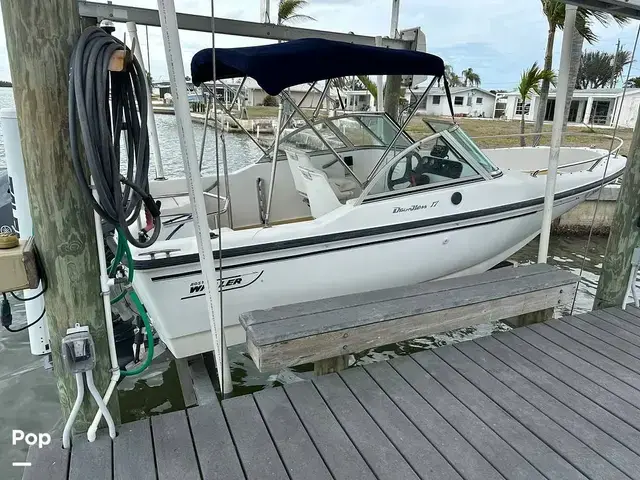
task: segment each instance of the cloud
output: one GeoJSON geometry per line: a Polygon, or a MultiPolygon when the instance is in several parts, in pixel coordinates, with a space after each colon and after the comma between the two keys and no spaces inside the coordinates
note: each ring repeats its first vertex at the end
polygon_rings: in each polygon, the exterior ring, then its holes
{"type": "MultiPolygon", "coordinates": [[[[547,35],[547,24],[538,1],[488,0],[456,0],[447,2],[440,0],[401,0],[399,29],[420,26],[427,37],[428,51],[439,55],[458,72],[470,67],[480,75],[485,88],[514,88],[522,71],[536,61],[542,64],[547,35]]],[[[309,0],[303,11],[317,20],[295,24],[296,26],[369,35],[390,35],[391,0],[309,0]]],[[[138,26],[141,46],[146,58],[147,47],[151,61],[151,72],[156,80],[168,79],[162,36],[159,27],[148,27],[149,41],[147,46],[144,26],[138,26]]],[[[627,50],[632,49],[638,22],[633,22],[626,27],[594,25],[594,30],[600,39],[597,45],[584,48],[614,51],[618,37],[627,50]]],[[[260,0],[215,0],[215,16],[259,22],[260,0]]],[[[180,36],[185,70],[188,75],[190,59],[199,49],[211,46],[211,34],[181,31],[180,36]]],[[[211,0],[175,0],[177,12],[206,15],[211,13],[211,0]]],[[[228,35],[216,35],[216,46],[221,48],[269,43],[269,41],[228,35]]],[[[114,0],[113,3],[157,10],[157,0],[114,0]]],[[[0,79],[10,78],[6,49],[0,42],[0,79]]],[[[554,66],[558,67],[562,32],[557,32],[554,52],[554,66]]],[[[121,39],[125,30],[124,25],[117,25],[116,35],[121,39]]],[[[271,14],[275,17],[277,0],[271,0],[271,14]]],[[[631,68],[640,76],[640,62],[631,68]]],[[[4,31],[0,25],[0,35],[4,38],[4,31]]]]}

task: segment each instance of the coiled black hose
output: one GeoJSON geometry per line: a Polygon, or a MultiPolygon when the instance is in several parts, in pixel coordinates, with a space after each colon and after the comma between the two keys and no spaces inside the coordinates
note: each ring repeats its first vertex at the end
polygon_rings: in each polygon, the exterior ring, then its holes
{"type": "Polygon", "coordinates": [[[154,243],[160,234],[161,227],[159,206],[149,194],[149,139],[147,129],[148,106],[146,96],[147,80],[139,63],[122,42],[98,27],[90,27],[84,30],[75,46],[71,57],[69,71],[69,124],[72,158],[77,179],[87,200],[103,219],[123,232],[130,244],[144,249],[154,243]],[[145,235],[135,238],[127,228],[137,220],[143,204],[153,217],[153,232],[150,238],[145,235]],[[110,72],[108,68],[112,55],[118,50],[126,50],[128,59],[123,72],[110,72]],[[123,130],[126,134],[127,167],[125,176],[121,174],[120,141],[123,130]],[[80,155],[80,143],[99,198],[99,204],[94,198],[80,155]],[[78,140],[78,125],[81,136],[78,140]]]}

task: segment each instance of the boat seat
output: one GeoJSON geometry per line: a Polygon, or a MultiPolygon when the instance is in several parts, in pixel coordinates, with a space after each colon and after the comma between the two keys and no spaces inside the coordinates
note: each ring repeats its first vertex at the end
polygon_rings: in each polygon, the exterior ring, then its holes
{"type": "Polygon", "coordinates": [[[314,168],[306,168],[302,166],[297,166],[301,177],[305,185],[306,197],[308,198],[311,214],[314,218],[318,218],[325,214],[330,212],[343,205],[338,199],[333,189],[329,183],[327,175],[323,172],[314,168]]]}
{"type": "MultiPolygon", "coordinates": [[[[312,164],[308,155],[304,152],[285,148],[287,159],[293,178],[296,189],[301,195],[308,198],[308,193],[306,190],[305,183],[298,167],[302,167],[306,169],[321,172],[312,164]]],[[[329,177],[325,174],[328,182],[338,200],[343,203],[347,200],[355,197],[359,188],[358,183],[351,179],[343,177],[329,177]]]]}

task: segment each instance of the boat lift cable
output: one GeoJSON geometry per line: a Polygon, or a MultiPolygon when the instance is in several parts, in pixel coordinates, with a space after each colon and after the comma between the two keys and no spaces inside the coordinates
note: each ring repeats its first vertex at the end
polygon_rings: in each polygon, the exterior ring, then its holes
{"type": "MultiPolygon", "coordinates": [[[[579,284],[582,280],[582,277],[591,240],[598,208],[601,198],[602,192],[604,188],[604,181],[613,149],[613,147],[617,132],[622,111],[622,107],[626,94],[632,67],[635,56],[640,35],[640,24],[637,31],[624,85],[621,100],[619,103],[620,107],[616,120],[613,133],[611,138],[611,142],[605,164],[602,181],[599,189],[590,227],[588,238],[586,242],[579,274],[579,284]]],[[[578,292],[576,287],[572,303],[570,316],[573,315],[578,292]]],[[[607,253],[605,249],[605,258],[607,253]]]]}
{"type": "Polygon", "coordinates": [[[69,124],[72,158],[77,180],[86,199],[106,222],[115,226],[119,226],[129,242],[139,248],[144,248],[153,244],[160,234],[161,226],[159,207],[149,193],[149,139],[147,127],[148,104],[146,98],[147,80],[139,63],[123,42],[98,27],[90,27],[84,30],[75,46],[70,60],[69,77],[69,124]],[[143,207],[152,218],[153,232],[149,238],[146,227],[137,239],[127,228],[137,221],[143,207]],[[122,50],[126,53],[124,71],[110,71],[109,67],[113,54],[122,50]],[[127,158],[126,175],[120,174],[120,141],[124,131],[127,158]],[[94,198],[88,179],[91,176],[100,201],[94,198]],[[81,158],[80,143],[90,171],[85,172],[81,158]]]}

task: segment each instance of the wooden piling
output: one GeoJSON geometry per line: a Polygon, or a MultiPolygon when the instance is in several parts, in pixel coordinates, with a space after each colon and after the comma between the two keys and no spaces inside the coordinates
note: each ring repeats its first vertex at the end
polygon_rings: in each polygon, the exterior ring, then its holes
{"type": "Polygon", "coordinates": [[[621,306],[624,298],[631,267],[631,259],[634,249],[640,245],[640,203],[637,198],[640,187],[640,117],[638,114],[627,158],[627,162],[622,179],[622,183],[611,227],[604,260],[594,303],[594,309],[599,309],[616,306],[621,306]]]}
{"type": "MultiPolygon", "coordinates": [[[[68,67],[73,45],[79,36],[83,25],[79,16],[77,0],[51,0],[44,2],[17,0],[1,0],[1,4],[24,162],[35,239],[49,283],[45,298],[54,369],[63,415],[67,419],[76,396],[76,382],[63,365],[61,354],[61,339],[66,333],[67,328],[77,323],[88,325],[95,343],[97,360],[94,377],[97,388],[103,395],[110,380],[110,363],[102,299],[100,291],[97,247],[91,206],[85,200],[77,183],[71,160],[67,105],[68,67]]],[[[90,395],[86,395],[75,425],[75,432],[86,431],[98,409],[90,395]]],[[[115,422],[119,423],[119,407],[116,394],[108,404],[115,422]]]]}

